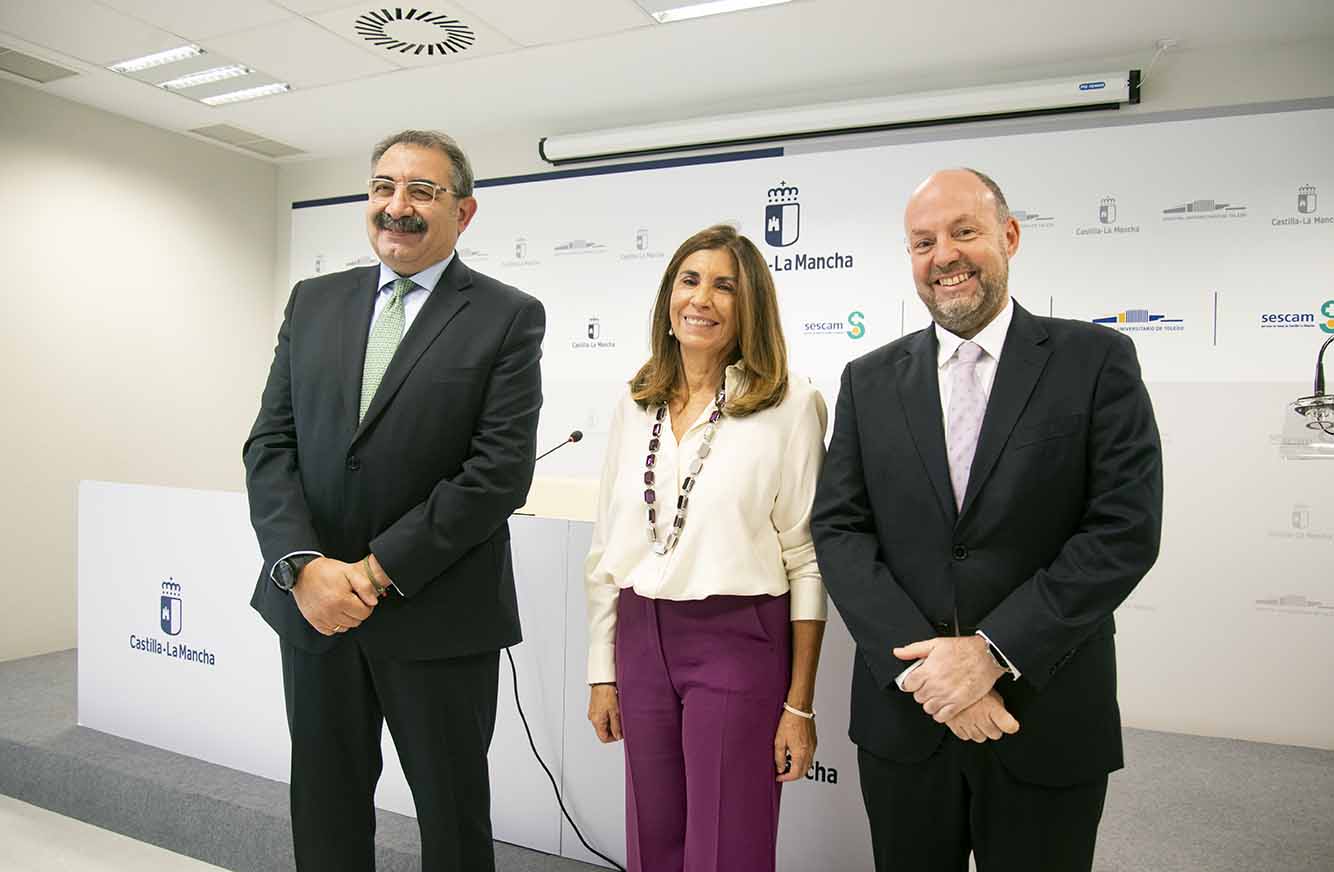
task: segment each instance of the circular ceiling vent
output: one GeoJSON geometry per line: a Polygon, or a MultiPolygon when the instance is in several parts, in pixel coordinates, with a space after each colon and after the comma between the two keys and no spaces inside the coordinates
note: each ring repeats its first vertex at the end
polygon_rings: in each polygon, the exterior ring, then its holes
{"type": "Polygon", "coordinates": [[[364,40],[387,51],[424,56],[445,56],[462,52],[470,48],[476,40],[476,35],[470,27],[452,16],[426,9],[410,8],[406,10],[397,7],[372,10],[358,16],[354,29],[364,40]]]}

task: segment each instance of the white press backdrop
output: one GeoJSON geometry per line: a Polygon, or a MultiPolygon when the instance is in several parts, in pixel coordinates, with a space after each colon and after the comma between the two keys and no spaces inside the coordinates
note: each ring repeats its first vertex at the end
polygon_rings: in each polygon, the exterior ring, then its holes
{"type": "MultiPolygon", "coordinates": [[[[575,426],[589,437],[543,462],[545,476],[597,476],[612,401],[645,355],[648,312],[666,259],[679,241],[706,224],[729,220],[757,241],[774,269],[795,370],[821,387],[831,405],[844,362],[929,322],[914,293],[902,241],[901,212],[910,190],[934,168],[970,164],[995,176],[1024,228],[1010,283],[1018,301],[1037,313],[1111,322],[1134,337],[1164,433],[1167,497],[1163,552],[1159,564],[1118,613],[1121,703],[1127,725],[1334,749],[1334,705],[1327,691],[1334,649],[1334,574],[1326,569],[1334,539],[1334,463],[1282,461],[1274,444],[1284,403],[1309,390],[1314,351],[1334,328],[1334,192],[1334,110],[1321,109],[792,154],[775,148],[751,159],[509,182],[480,188],[481,212],[459,246],[467,264],[538,295],[548,307],[541,444],[556,444],[575,426]]],[[[257,560],[240,497],[86,486],[80,499],[80,722],[278,778],[286,767],[274,641],[244,605],[257,560]],[[190,581],[183,595],[190,635],[209,619],[214,637],[231,639],[215,667],[169,660],[126,644],[126,629],[163,637],[147,618],[183,566],[190,581]],[[243,686],[269,705],[223,715],[238,693],[243,686]],[[124,563],[127,550],[154,559],[124,563]]],[[[621,857],[620,750],[597,745],[584,722],[582,594],[576,577],[587,525],[570,524],[565,534],[520,522],[517,558],[527,642],[516,650],[530,720],[575,816],[600,848],[621,857]]],[[[864,868],[869,849],[857,791],[854,750],[845,737],[851,642],[835,617],[827,638],[818,697],[822,741],[814,771],[784,794],[782,870],[864,868]]],[[[510,711],[497,734],[497,836],[576,857],[587,857],[556,813],[510,711]]],[[[361,201],[298,208],[293,215],[292,279],[369,263],[361,201]]],[[[402,775],[390,770],[379,800],[389,808],[411,811],[402,775]]]]}
{"type": "MultiPolygon", "coordinates": [[[[1334,703],[1326,692],[1334,650],[1334,475],[1332,463],[1283,461],[1274,444],[1285,402],[1309,392],[1315,351],[1334,329],[1334,108],[806,153],[636,171],[500,184],[479,189],[480,212],[459,245],[465,263],[541,297],[548,309],[541,444],[556,444],[575,426],[590,438],[544,461],[543,475],[598,476],[609,408],[645,355],[648,314],[667,257],[685,236],[711,223],[729,220],[758,243],[774,269],[794,370],[814,380],[832,408],[843,363],[930,321],[913,288],[903,241],[902,209],[910,192],[930,171],[959,164],[977,167],[997,178],[1023,228],[1020,251],[1010,266],[1015,299],[1036,313],[1083,319],[1128,318],[1115,326],[1134,337],[1164,435],[1167,488],[1163,556],[1120,614],[1121,699],[1128,723],[1151,728],[1334,748],[1334,703]],[[765,220],[772,187],[799,209],[787,211],[789,245],[768,245],[765,220]]],[[[291,272],[293,280],[369,260],[362,202],[294,210],[291,272]]]]}

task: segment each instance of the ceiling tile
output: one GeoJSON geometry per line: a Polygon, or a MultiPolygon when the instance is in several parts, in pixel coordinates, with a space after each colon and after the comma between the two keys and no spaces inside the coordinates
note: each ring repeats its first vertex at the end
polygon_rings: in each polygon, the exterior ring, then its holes
{"type": "Polygon", "coordinates": [[[209,40],[205,47],[234,58],[241,63],[261,69],[296,88],[311,87],[352,80],[395,70],[401,68],[392,62],[375,56],[369,46],[363,49],[304,19],[294,18],[284,22],[209,40]]]}
{"type": "Polygon", "coordinates": [[[339,9],[347,6],[347,0],[272,0],[277,4],[282,6],[293,12],[304,15],[310,15],[339,9]]]}
{"type": "Polygon", "coordinates": [[[103,70],[92,70],[88,74],[58,81],[42,87],[47,93],[88,105],[102,108],[120,115],[170,130],[179,130],[218,122],[222,113],[210,107],[120,75],[103,70]]]}
{"type": "Polygon", "coordinates": [[[22,52],[0,49],[0,70],[42,84],[76,75],[76,71],[50,63],[22,52]]]}
{"type": "Polygon", "coordinates": [[[364,3],[317,15],[311,18],[352,44],[364,47],[399,67],[433,66],[516,50],[518,45],[477,17],[450,4],[431,2],[427,5],[408,6],[380,5],[364,3]]]}
{"type": "Polygon", "coordinates": [[[461,0],[462,5],[515,42],[528,46],[572,41],[626,30],[637,27],[657,26],[632,0],[582,0],[576,3],[535,2],[531,0],[461,0]]]}
{"type": "Polygon", "coordinates": [[[223,2],[182,2],[178,0],[101,0],[105,5],[166,31],[173,32],[194,42],[294,18],[294,13],[267,0],[227,0],[223,2]]]}
{"type": "Polygon", "coordinates": [[[175,47],[186,42],[177,35],[142,22],[89,0],[62,0],[61,3],[24,3],[0,2],[0,30],[45,48],[101,66],[175,47]]]}

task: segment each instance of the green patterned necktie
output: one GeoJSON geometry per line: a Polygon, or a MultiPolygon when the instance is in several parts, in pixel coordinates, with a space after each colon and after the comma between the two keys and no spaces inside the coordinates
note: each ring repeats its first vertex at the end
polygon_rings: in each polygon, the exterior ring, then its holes
{"type": "Polygon", "coordinates": [[[403,297],[416,286],[409,278],[399,278],[394,282],[393,295],[376,320],[370,334],[365,354],[358,423],[364,418],[404,332],[405,314],[403,297]]]}

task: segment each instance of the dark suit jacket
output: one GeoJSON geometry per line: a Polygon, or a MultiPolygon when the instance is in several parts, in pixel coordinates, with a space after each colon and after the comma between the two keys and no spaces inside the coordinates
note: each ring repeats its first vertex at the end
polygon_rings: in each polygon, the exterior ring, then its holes
{"type": "Polygon", "coordinates": [[[291,596],[274,585],[269,573],[277,560],[294,551],[311,550],[351,563],[373,551],[402,595],[391,592],[355,632],[369,651],[413,660],[464,655],[510,646],[521,639],[509,544],[508,515],[524,503],[532,476],[541,395],[539,361],[546,314],[537,299],[467,268],[456,255],[406,332],[361,425],[356,422],[364,357],[377,286],[378,265],[302,281],[292,289],[257,419],[243,450],[251,515],[264,560],[250,603],[289,644],[313,652],[327,650],[343,638],[321,636],[304,620],[291,596]]]}
{"type": "Polygon", "coordinates": [[[1112,613],[1157,559],[1161,523],[1162,479],[1159,435],[1131,340],[1110,329],[1082,322],[1036,317],[1016,304],[989,399],[962,509],[957,512],[950,482],[940,403],[936,333],[928,327],[852,361],[843,372],[833,435],[813,508],[812,531],[825,584],[856,643],[850,737],[867,751],[898,762],[924,761],[949,733],[893,682],[907,664],[893,657],[892,648],[928,638],[983,630],[1023,673],[1017,682],[1004,675],[995,686],[1022,727],[1018,733],[989,744],[1014,776],[1034,784],[1065,785],[1086,781],[1122,766],[1112,613]]]}

